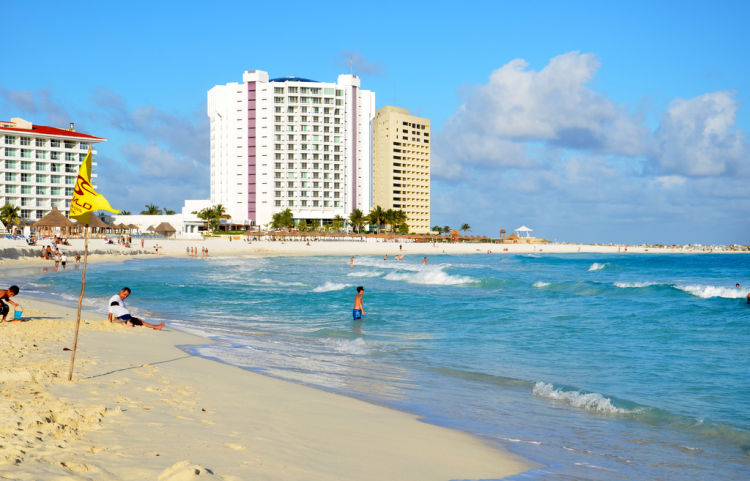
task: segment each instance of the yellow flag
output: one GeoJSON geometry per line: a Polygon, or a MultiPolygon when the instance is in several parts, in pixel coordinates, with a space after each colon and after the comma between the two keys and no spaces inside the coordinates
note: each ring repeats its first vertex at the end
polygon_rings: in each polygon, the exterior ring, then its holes
{"type": "Polygon", "coordinates": [[[119,213],[120,211],[112,208],[108,200],[103,196],[96,192],[91,184],[92,156],[91,146],[79,169],[78,175],[71,202],[69,217],[75,219],[84,224],[90,224],[91,211],[104,210],[119,213]]]}

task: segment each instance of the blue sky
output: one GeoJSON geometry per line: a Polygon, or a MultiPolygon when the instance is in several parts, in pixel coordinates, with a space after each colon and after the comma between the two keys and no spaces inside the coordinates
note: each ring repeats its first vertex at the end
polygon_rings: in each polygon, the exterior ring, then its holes
{"type": "Polygon", "coordinates": [[[748,2],[378,2],[355,4],[336,2],[65,2],[0,1],[7,50],[0,65],[0,120],[20,116],[35,123],[63,127],[73,120],[79,130],[110,139],[99,147],[99,189],[117,207],[139,212],[149,202],[179,210],[183,199],[208,197],[208,124],[205,112],[206,91],[215,85],[241,80],[243,70],[266,69],[272,77],[294,75],[330,82],[349,69],[345,60],[350,57],[364,87],[376,92],[377,106],[396,105],[431,119],[433,134],[432,225],[470,224],[474,233],[494,235],[526,223],[540,236],[562,241],[750,243],[750,50],[748,2]]]}

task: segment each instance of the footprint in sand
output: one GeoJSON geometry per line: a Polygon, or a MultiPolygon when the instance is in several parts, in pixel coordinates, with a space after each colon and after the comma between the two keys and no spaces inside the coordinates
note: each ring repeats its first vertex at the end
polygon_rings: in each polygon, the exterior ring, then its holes
{"type": "Polygon", "coordinates": [[[207,476],[215,477],[212,471],[204,467],[190,463],[190,462],[186,460],[177,463],[171,467],[166,469],[158,476],[157,481],[189,481],[207,479],[207,476]]]}
{"type": "Polygon", "coordinates": [[[224,446],[231,449],[238,451],[243,451],[247,449],[247,447],[246,446],[234,443],[225,443],[224,446]]]}

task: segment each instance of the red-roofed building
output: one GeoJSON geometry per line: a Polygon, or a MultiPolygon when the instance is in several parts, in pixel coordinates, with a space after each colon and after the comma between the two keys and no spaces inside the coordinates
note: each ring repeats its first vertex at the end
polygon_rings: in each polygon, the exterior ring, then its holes
{"type": "MultiPolygon", "coordinates": [[[[75,131],[72,122],[69,129],[37,125],[20,118],[13,118],[9,121],[0,121],[0,206],[8,203],[21,208],[21,217],[28,221],[35,221],[40,219],[55,207],[67,215],[70,205],[70,200],[80,164],[87,154],[89,147],[107,139],[75,131]]],[[[92,181],[97,176],[92,173],[92,181]]]]}

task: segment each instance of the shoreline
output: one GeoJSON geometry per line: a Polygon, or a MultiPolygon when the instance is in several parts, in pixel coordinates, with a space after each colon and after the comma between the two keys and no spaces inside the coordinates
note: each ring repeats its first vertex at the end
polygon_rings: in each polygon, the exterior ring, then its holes
{"type": "Polygon", "coordinates": [[[200,479],[360,479],[364,480],[399,479],[410,480],[503,477],[533,468],[532,462],[494,447],[470,434],[422,422],[417,416],[350,397],[188,354],[182,347],[213,341],[168,327],[162,332],[118,326],[105,321],[101,313],[83,310],[74,382],[66,382],[70,355],[62,346],[71,346],[76,309],[34,297],[34,308],[23,311],[28,322],[0,323],[0,381],[8,387],[2,391],[10,407],[4,410],[0,436],[5,451],[0,457],[0,474],[23,480],[84,479],[110,480],[143,479],[177,480],[200,479]]]}
{"type": "MultiPolygon", "coordinates": [[[[695,247],[681,246],[657,247],[646,245],[637,246],[621,244],[606,245],[561,243],[529,244],[502,244],[458,242],[420,243],[371,238],[365,241],[300,240],[278,241],[258,241],[230,240],[234,235],[196,240],[170,239],[146,240],[142,249],[138,238],[134,243],[137,247],[129,248],[105,244],[103,239],[89,239],[89,263],[118,261],[130,258],[153,258],[158,256],[187,257],[186,248],[196,248],[198,253],[205,246],[209,252],[209,257],[246,255],[266,257],[277,256],[382,256],[407,255],[430,256],[480,254],[484,255],[521,254],[704,254],[750,254],[750,251],[734,250],[725,246],[715,247],[695,247]],[[158,254],[155,248],[158,244],[158,254]]],[[[0,266],[11,265],[49,266],[54,263],[50,260],[44,261],[39,255],[43,246],[49,245],[49,241],[42,239],[34,246],[27,246],[23,239],[0,239],[0,266]]],[[[84,239],[70,239],[71,246],[60,246],[60,250],[69,255],[68,266],[74,265],[73,255],[80,253],[83,258],[84,239]]]]}

